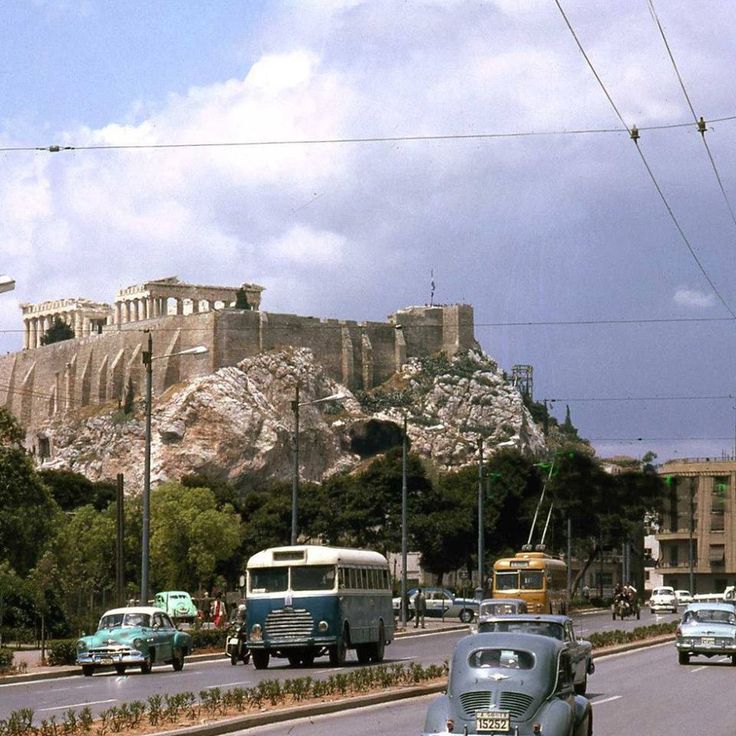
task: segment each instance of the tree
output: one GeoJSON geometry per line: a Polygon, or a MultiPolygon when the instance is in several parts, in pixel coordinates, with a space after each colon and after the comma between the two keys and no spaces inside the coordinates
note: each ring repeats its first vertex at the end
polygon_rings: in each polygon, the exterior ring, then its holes
{"type": "Polygon", "coordinates": [[[13,414],[4,407],[0,407],[0,445],[10,447],[21,448],[25,433],[20,424],[13,414]]]}
{"type": "Polygon", "coordinates": [[[93,482],[81,474],[68,470],[44,469],[39,472],[40,477],[50,490],[52,496],[61,509],[66,512],[71,511],[83,505],[91,504],[98,510],[104,510],[116,496],[116,484],[109,481],[93,482]]]}
{"type": "Polygon", "coordinates": [[[251,310],[247,297],[245,289],[241,287],[237,290],[236,296],[235,307],[236,309],[251,310]]]}
{"type": "Polygon", "coordinates": [[[55,317],[52,324],[41,337],[41,345],[47,345],[74,338],[75,334],[72,328],[65,322],[58,317],[55,317]]]}
{"type": "Polygon", "coordinates": [[[57,520],[60,511],[34,468],[30,457],[24,450],[14,447],[0,446],[0,540],[0,561],[7,561],[17,574],[23,576],[34,566],[57,520]]]}
{"type": "Polygon", "coordinates": [[[150,550],[151,580],[158,589],[185,589],[211,583],[218,563],[227,559],[238,549],[241,539],[240,517],[229,504],[218,509],[214,493],[209,488],[187,488],[178,483],[169,482],[161,485],[151,495],[151,529],[150,550]]]}

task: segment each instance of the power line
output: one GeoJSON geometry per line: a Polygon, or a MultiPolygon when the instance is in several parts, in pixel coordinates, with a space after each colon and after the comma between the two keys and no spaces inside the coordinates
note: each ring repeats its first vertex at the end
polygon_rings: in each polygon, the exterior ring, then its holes
{"type": "Polygon", "coordinates": [[[543,401],[554,402],[629,402],[652,401],[687,401],[700,400],[704,401],[721,400],[731,400],[735,398],[732,393],[727,395],[714,395],[710,396],[696,395],[689,396],[685,395],[679,396],[647,396],[633,397],[629,396],[619,397],[585,397],[563,398],[547,398],[543,401]]]}
{"type": "MultiPolygon", "coordinates": [[[[321,145],[332,145],[374,143],[454,141],[582,135],[611,134],[628,134],[630,130],[626,129],[611,128],[568,129],[543,131],[488,132],[468,134],[442,134],[354,137],[315,139],[288,139],[233,141],[214,141],[171,143],[133,144],[61,145],[37,146],[8,146],[0,147],[0,152],[8,153],[17,152],[49,152],[53,153],[83,151],[129,150],[150,150],[276,146],[321,145]]],[[[638,131],[652,131],[691,127],[691,122],[641,126],[638,131]]],[[[736,120],[736,114],[711,118],[709,122],[727,122],[736,120]]]]}
{"type": "Polygon", "coordinates": [[[726,437],[715,437],[701,436],[699,437],[623,437],[601,438],[586,438],[590,442],[620,442],[624,443],[665,441],[670,442],[701,441],[728,441],[733,442],[734,436],[726,437]]]}
{"type": "Polygon", "coordinates": [[[725,300],[700,261],[676,217],[639,145],[639,129],[635,126],[629,128],[584,49],[572,25],[562,7],[559,0],[554,0],[581,53],[615,113],[624,127],[629,133],[636,146],[637,151],[646,170],[670,217],[693,259],[712,290],[734,320],[736,320],[736,314],[725,300]]]}
{"type": "Polygon", "coordinates": [[[662,25],[654,7],[653,0],[648,0],[650,11],[659,31],[683,93],[699,131],[705,148],[718,184],[734,225],[736,225],[736,215],[726,193],[724,185],[708,143],[705,138],[706,126],[706,121],[702,118],[698,119],[673,54],[662,25]]]}

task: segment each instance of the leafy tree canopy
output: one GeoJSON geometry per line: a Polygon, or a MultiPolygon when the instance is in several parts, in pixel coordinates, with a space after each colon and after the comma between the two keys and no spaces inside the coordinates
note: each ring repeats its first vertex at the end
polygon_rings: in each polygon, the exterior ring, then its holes
{"type": "Polygon", "coordinates": [[[13,414],[4,407],[0,407],[0,445],[20,448],[24,437],[24,431],[20,424],[13,414]]]}
{"type": "Polygon", "coordinates": [[[52,324],[41,337],[41,345],[47,345],[74,338],[75,334],[72,328],[65,322],[58,317],[55,317],[52,324]]]}

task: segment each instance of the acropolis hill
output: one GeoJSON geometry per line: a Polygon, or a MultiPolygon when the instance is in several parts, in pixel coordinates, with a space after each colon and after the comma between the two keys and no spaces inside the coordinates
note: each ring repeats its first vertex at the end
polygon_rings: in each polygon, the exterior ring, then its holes
{"type": "Polygon", "coordinates": [[[120,289],[112,305],[84,299],[65,299],[22,305],[25,330],[23,350],[0,357],[0,402],[16,416],[27,430],[29,448],[35,446],[34,430],[44,421],[80,407],[122,401],[130,380],[137,396],[144,392],[144,368],[142,357],[150,331],[153,341],[153,387],[155,396],[174,384],[211,373],[258,354],[287,347],[309,348],[328,375],[352,390],[369,389],[390,378],[410,357],[420,357],[443,351],[449,355],[479,346],[474,337],[473,309],[470,305],[419,306],[399,309],[384,322],[365,322],[271,313],[260,310],[263,287],[248,282],[234,288],[182,283],[177,277],[170,277],[120,289]],[[74,329],[74,338],[42,347],[40,339],[57,317],[74,329]],[[202,345],[208,348],[206,356],[164,356],[202,345]],[[245,291],[250,309],[234,308],[239,289],[245,291]]]}

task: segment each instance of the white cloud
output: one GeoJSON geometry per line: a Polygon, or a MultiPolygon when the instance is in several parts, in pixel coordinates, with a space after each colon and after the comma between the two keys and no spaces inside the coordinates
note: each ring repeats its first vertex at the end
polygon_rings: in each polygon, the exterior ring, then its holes
{"type": "Polygon", "coordinates": [[[705,293],[698,290],[681,287],[675,293],[673,300],[676,304],[687,307],[702,308],[708,308],[714,306],[715,302],[715,295],[711,293],[705,293]]]}
{"type": "Polygon", "coordinates": [[[334,232],[317,231],[302,225],[296,225],[282,235],[268,243],[265,247],[265,251],[272,257],[278,260],[283,260],[287,264],[304,266],[314,264],[331,267],[337,267],[344,258],[346,243],[346,238],[334,232]]]}

